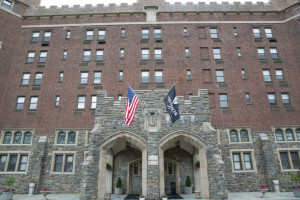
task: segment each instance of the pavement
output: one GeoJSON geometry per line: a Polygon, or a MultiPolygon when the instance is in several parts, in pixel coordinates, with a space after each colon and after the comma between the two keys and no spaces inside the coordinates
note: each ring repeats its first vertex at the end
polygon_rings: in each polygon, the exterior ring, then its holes
{"type": "MultiPolygon", "coordinates": [[[[264,200],[262,199],[269,200],[300,200],[300,198],[296,198],[292,192],[286,192],[274,193],[272,192],[266,193],[265,198],[260,198],[261,194],[260,192],[237,192],[233,193],[228,193],[228,200],[264,200]]],[[[47,200],[80,200],[79,195],[80,194],[51,194],[47,196],[47,200]]],[[[14,200],[44,200],[44,197],[41,195],[35,195],[31,196],[23,194],[22,195],[18,194],[14,194],[13,199],[14,200]]],[[[126,196],[127,195],[112,195],[112,200],[123,200],[126,196]]],[[[190,195],[186,195],[182,194],[181,196],[186,200],[194,200],[195,198],[194,194],[190,195]]],[[[2,194],[1,196],[0,200],[2,200],[2,194]]]]}

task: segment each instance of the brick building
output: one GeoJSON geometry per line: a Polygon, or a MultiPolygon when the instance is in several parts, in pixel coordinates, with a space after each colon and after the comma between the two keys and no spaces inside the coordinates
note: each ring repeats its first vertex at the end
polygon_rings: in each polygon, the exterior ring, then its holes
{"type": "Polygon", "coordinates": [[[191,177],[193,191],[200,191],[201,198],[226,199],[228,191],[255,191],[261,183],[273,189],[273,180],[279,180],[281,191],[290,191],[292,186],[288,176],[300,168],[300,70],[299,66],[300,36],[300,0],[285,1],[273,0],[266,4],[260,3],[232,4],[226,3],[170,4],[161,0],[141,0],[134,4],[87,6],[38,7],[40,1],[24,0],[0,0],[0,102],[0,181],[12,176],[16,179],[16,193],[28,193],[28,182],[36,184],[36,192],[45,184],[57,193],[80,193],[82,199],[103,199],[116,191],[114,187],[118,178],[122,180],[124,194],[143,193],[151,200],[165,193],[183,193],[187,176],[191,177]],[[141,101],[131,128],[124,124],[123,119],[128,84],[133,88],[141,101]],[[181,118],[172,125],[164,106],[163,98],[175,82],[181,118]]]}

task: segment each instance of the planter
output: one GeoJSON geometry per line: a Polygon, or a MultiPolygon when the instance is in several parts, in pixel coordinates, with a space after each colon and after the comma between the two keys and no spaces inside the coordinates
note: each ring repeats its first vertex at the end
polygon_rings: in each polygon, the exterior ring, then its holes
{"type": "Polygon", "coordinates": [[[187,194],[192,194],[192,187],[184,187],[184,193],[187,194]]]}
{"type": "Polygon", "coordinates": [[[261,198],[265,198],[265,194],[267,193],[269,189],[259,189],[258,187],[258,191],[259,191],[263,194],[259,197],[261,198]]]}
{"type": "Polygon", "coordinates": [[[139,197],[139,200],[145,200],[145,197],[139,197]]]}
{"type": "Polygon", "coordinates": [[[45,200],[47,200],[47,197],[45,197],[51,193],[51,191],[40,191],[40,192],[44,197],[45,200]]]}
{"type": "Polygon", "coordinates": [[[115,188],[115,194],[118,195],[122,195],[123,193],[123,189],[121,188],[115,188]]]}
{"type": "Polygon", "coordinates": [[[294,193],[295,198],[296,197],[300,197],[300,189],[294,189],[293,191],[294,193]]]}
{"type": "Polygon", "coordinates": [[[13,196],[13,192],[12,191],[10,192],[3,192],[2,195],[2,200],[12,200],[13,196]]]}
{"type": "Polygon", "coordinates": [[[167,197],[163,197],[162,200],[167,200],[169,198],[167,197]]]}

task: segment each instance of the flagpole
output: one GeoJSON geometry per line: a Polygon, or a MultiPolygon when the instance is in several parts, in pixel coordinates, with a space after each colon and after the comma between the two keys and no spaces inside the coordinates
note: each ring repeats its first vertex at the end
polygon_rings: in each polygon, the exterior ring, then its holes
{"type": "Polygon", "coordinates": [[[165,97],[168,96],[168,95],[171,90],[178,82],[175,82],[172,86],[171,88],[165,97]]]}

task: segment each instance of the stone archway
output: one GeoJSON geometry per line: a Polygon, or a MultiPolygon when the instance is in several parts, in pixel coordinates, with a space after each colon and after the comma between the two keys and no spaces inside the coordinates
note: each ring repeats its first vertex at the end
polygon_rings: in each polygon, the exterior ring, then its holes
{"type": "Polygon", "coordinates": [[[107,163],[113,166],[113,157],[127,145],[129,145],[134,148],[142,152],[142,193],[147,195],[147,142],[141,137],[134,133],[130,132],[118,132],[109,136],[99,143],[98,148],[100,151],[99,172],[98,185],[98,199],[104,199],[107,194],[111,194],[113,190],[113,174],[111,170],[106,170],[107,163]]]}
{"type": "Polygon", "coordinates": [[[207,159],[206,154],[207,142],[197,135],[193,133],[185,131],[177,131],[172,133],[171,133],[162,138],[159,142],[158,148],[159,152],[159,160],[160,182],[160,192],[161,196],[165,191],[164,172],[164,153],[166,150],[176,146],[176,142],[180,141],[180,142],[188,144],[193,148],[189,150],[193,157],[193,171],[194,179],[195,191],[200,191],[202,198],[209,199],[209,183],[207,167],[207,159]],[[200,161],[200,168],[196,167],[195,164],[198,161],[200,161]]]}

